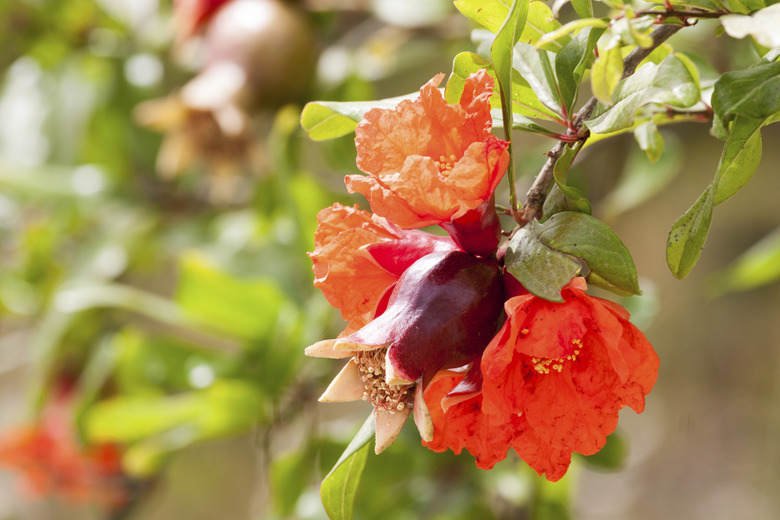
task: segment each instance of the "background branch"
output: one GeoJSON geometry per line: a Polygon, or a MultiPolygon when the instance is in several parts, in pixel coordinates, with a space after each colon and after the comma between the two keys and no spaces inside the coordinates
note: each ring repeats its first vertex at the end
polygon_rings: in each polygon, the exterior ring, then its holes
{"type": "MultiPolygon", "coordinates": [[[[547,159],[540,172],[526,195],[526,201],[522,208],[521,219],[524,225],[541,215],[543,205],[553,181],[554,167],[566,148],[567,142],[559,141],[547,154],[547,159]]],[[[679,25],[661,25],[652,32],[650,36],[653,40],[653,45],[647,48],[636,47],[623,61],[624,69],[622,79],[632,75],[641,61],[645,59],[650,53],[683,27],[679,25]]],[[[573,129],[569,131],[569,135],[576,135],[582,140],[587,139],[587,129],[583,133],[582,123],[588,119],[597,105],[598,101],[595,97],[591,97],[576,115],[573,121],[573,129]]]]}

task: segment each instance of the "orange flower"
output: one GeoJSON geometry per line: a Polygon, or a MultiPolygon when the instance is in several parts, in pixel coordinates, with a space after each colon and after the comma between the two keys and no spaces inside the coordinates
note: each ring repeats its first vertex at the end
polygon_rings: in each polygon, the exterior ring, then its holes
{"type": "MultiPolygon", "coordinates": [[[[640,414],[644,408],[644,396],[650,391],[656,380],[659,360],[648,341],[628,319],[628,312],[616,304],[587,295],[584,279],[578,277],[562,290],[565,303],[553,303],[529,294],[510,298],[505,305],[507,321],[483,353],[480,368],[484,378],[476,391],[465,394],[456,386],[442,403],[447,407],[458,395],[461,401],[448,407],[440,421],[446,428],[439,432],[434,414],[434,440],[430,447],[439,451],[449,446],[457,451],[465,447],[476,456],[480,467],[488,468],[503,458],[507,449],[512,446],[529,465],[553,482],[565,474],[572,451],[588,455],[600,450],[617,424],[619,409],[628,405],[640,414]],[[484,442],[503,428],[496,424],[508,425],[513,434],[496,449],[484,442]],[[481,427],[489,429],[463,445],[452,439],[456,428],[462,432],[481,427]]],[[[430,409],[446,388],[425,395],[430,409]]]]}
{"type": "Polygon", "coordinates": [[[314,285],[322,291],[329,303],[340,310],[343,318],[348,322],[370,313],[367,319],[363,317],[363,325],[372,318],[380,300],[387,290],[392,287],[406,268],[419,258],[433,251],[443,251],[455,249],[455,245],[449,238],[436,236],[420,232],[404,231],[382,218],[354,207],[348,207],[337,203],[320,211],[318,215],[318,226],[315,236],[315,251],[309,254],[312,260],[315,277],[314,285]]]}
{"type": "Polygon", "coordinates": [[[390,220],[402,228],[409,229],[449,222],[462,216],[489,200],[508,165],[508,143],[491,134],[490,98],[494,81],[484,70],[468,78],[459,104],[447,104],[438,88],[444,74],[438,75],[421,88],[419,100],[404,100],[394,109],[371,109],[356,128],[357,166],[368,175],[350,175],[345,178],[347,189],[364,195],[369,200],[373,212],[390,220]]]}

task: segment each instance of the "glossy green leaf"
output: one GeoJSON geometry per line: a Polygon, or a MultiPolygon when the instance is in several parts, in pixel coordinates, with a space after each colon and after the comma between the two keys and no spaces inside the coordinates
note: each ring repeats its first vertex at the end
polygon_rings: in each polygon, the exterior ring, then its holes
{"type": "Polygon", "coordinates": [[[541,1],[534,1],[529,4],[529,9],[525,27],[519,41],[531,44],[543,49],[554,52],[560,51],[570,40],[568,34],[561,35],[560,37],[539,45],[539,40],[550,33],[558,30],[561,26],[547,4],[541,1]]]}
{"type": "Polygon", "coordinates": [[[573,112],[582,78],[586,70],[590,68],[595,58],[594,51],[599,38],[604,33],[603,29],[596,29],[586,28],[574,37],[558,54],[555,61],[556,76],[558,80],[561,95],[568,114],[573,112]]]}
{"type": "Polygon", "coordinates": [[[585,198],[583,194],[577,189],[566,184],[566,180],[569,169],[574,159],[582,147],[582,141],[572,145],[568,145],[564,148],[564,152],[555,164],[554,169],[554,179],[557,186],[565,196],[573,201],[579,201],[585,198]]]}
{"type": "Polygon", "coordinates": [[[262,279],[238,279],[216,269],[203,257],[192,252],[182,257],[180,265],[181,273],[176,299],[187,314],[217,329],[248,338],[264,337],[273,329],[280,306],[286,299],[273,281],[262,279]]]}
{"type": "Polygon", "coordinates": [[[759,120],[737,116],[732,125],[730,133],[723,150],[716,174],[717,188],[714,199],[714,204],[717,205],[727,200],[749,182],[756,170],[760,162],[762,150],[761,129],[767,120],[759,120]]]}
{"type": "Polygon", "coordinates": [[[635,265],[630,253],[620,239],[609,226],[585,213],[577,212],[564,212],[554,215],[540,227],[539,240],[548,247],[584,261],[590,270],[591,276],[589,280],[591,284],[622,294],[640,294],[635,265]]]}
{"type": "Polygon", "coordinates": [[[513,66],[525,80],[534,94],[546,108],[561,117],[561,101],[558,94],[557,82],[553,74],[555,57],[547,51],[537,48],[523,42],[515,44],[513,66]]]}
{"type": "MultiPolygon", "coordinates": [[[[532,120],[515,112],[512,116],[512,129],[535,133],[547,136],[553,138],[557,138],[557,134],[554,132],[536,123],[532,120]]],[[[503,127],[503,117],[499,110],[493,110],[493,127],[496,128],[503,127]]]]}
{"type": "Polygon", "coordinates": [[[591,86],[594,96],[602,102],[608,104],[612,104],[612,95],[622,76],[623,72],[623,59],[619,47],[614,47],[601,53],[599,57],[593,64],[591,72],[591,86]]]}
{"type": "MultiPolygon", "coordinates": [[[[451,104],[458,103],[461,97],[467,79],[470,75],[483,69],[487,69],[491,76],[495,77],[491,62],[472,52],[463,52],[456,55],[453,60],[452,71],[445,88],[444,96],[446,101],[451,104]]],[[[500,106],[500,95],[496,95],[495,91],[490,104],[495,108],[500,106]]]]}
{"type": "Polygon", "coordinates": [[[714,188],[710,185],[705,191],[687,211],[674,222],[667,241],[666,257],[668,266],[676,278],[685,279],[697,262],[706,241],[711,222],[714,203],[714,188]]]}
{"type": "MultiPolygon", "coordinates": [[[[511,110],[512,104],[513,47],[522,33],[528,11],[529,0],[513,0],[505,21],[499,30],[491,47],[491,57],[501,95],[501,110],[503,121],[508,121],[512,119],[512,114],[511,110]]],[[[505,139],[511,142],[512,133],[511,128],[505,127],[505,139]]],[[[510,168],[513,168],[511,156],[512,150],[510,145],[510,168]]]]}
{"type": "Polygon", "coordinates": [[[571,3],[575,11],[580,18],[586,18],[593,17],[593,11],[592,0],[571,0],[571,3]]]}
{"type": "Polygon", "coordinates": [[[560,289],[581,270],[581,261],[590,269],[590,283],[622,295],[640,293],[635,266],[628,250],[614,232],[605,224],[585,213],[577,212],[562,212],[554,215],[541,225],[533,222],[517,233],[509,243],[506,258],[507,269],[533,294],[552,301],[562,301],[560,289]]]}
{"type": "Polygon", "coordinates": [[[715,84],[715,88],[712,95],[711,104],[716,117],[712,125],[721,127],[715,131],[720,135],[725,135],[725,130],[729,122],[738,115],[761,120],[780,112],[780,62],[773,62],[760,64],[748,69],[729,72],[722,75],[715,84]]]}
{"type": "Polygon", "coordinates": [[[542,217],[539,221],[542,223],[549,219],[554,214],[566,211],[573,211],[585,213],[590,215],[592,211],[591,205],[587,199],[583,197],[575,200],[568,198],[561,190],[556,183],[553,185],[545,200],[543,208],[542,217]]]}
{"type": "Polygon", "coordinates": [[[497,33],[507,17],[512,2],[508,0],[455,0],[454,5],[463,15],[494,33],[497,33]]]}
{"type": "Polygon", "coordinates": [[[526,289],[537,296],[551,301],[562,302],[561,288],[580,272],[581,266],[578,262],[568,256],[545,245],[539,238],[543,225],[533,221],[517,232],[508,245],[505,262],[506,268],[526,289]]]}
{"type": "MultiPolygon", "coordinates": [[[[537,118],[554,121],[561,121],[561,115],[556,111],[551,110],[544,105],[539,99],[531,86],[520,74],[517,70],[512,70],[512,109],[514,113],[529,118],[537,118]]],[[[474,30],[472,33],[472,38],[481,47],[485,46],[490,47],[494,40],[493,35],[486,31],[480,30],[474,30]]],[[[474,58],[463,59],[463,64],[467,64],[472,68],[479,62],[474,58]]],[[[494,103],[493,107],[499,107],[497,101],[500,100],[500,96],[495,96],[491,101],[494,103]]]]}
{"type": "Polygon", "coordinates": [[[414,99],[420,94],[416,92],[407,95],[375,101],[357,102],[338,102],[318,101],[307,103],[301,114],[301,125],[313,140],[324,140],[333,139],[353,132],[365,113],[374,108],[392,108],[405,99],[414,99]]]}
{"type": "Polygon", "coordinates": [[[321,499],[326,512],[331,520],[351,520],[353,516],[354,499],[363,469],[364,469],[371,441],[375,432],[375,420],[372,413],[366,420],[344,452],[321,484],[321,499]]]}
{"type": "Polygon", "coordinates": [[[633,74],[619,83],[612,96],[614,107],[598,109],[586,124],[591,131],[597,133],[606,133],[613,132],[632,126],[639,108],[649,104],[667,105],[679,108],[691,107],[700,100],[700,92],[697,78],[688,67],[688,63],[675,55],[669,55],[658,65],[648,62],[643,65],[633,74]]]}
{"type": "MultiPolygon", "coordinates": [[[[508,0],[455,0],[455,5],[461,13],[475,21],[493,34],[497,34],[507,18],[512,2],[508,0]]],[[[517,41],[535,44],[540,37],[560,27],[560,23],[556,19],[550,9],[544,2],[534,1],[529,4],[525,24],[517,41]]],[[[569,40],[565,38],[560,41],[551,42],[544,46],[545,49],[556,52],[569,40]]]]}
{"type": "Polygon", "coordinates": [[[546,45],[553,42],[557,42],[573,33],[585,28],[590,27],[602,28],[606,29],[610,23],[606,20],[597,18],[586,18],[584,19],[578,19],[568,23],[553,31],[547,33],[534,44],[538,48],[542,48],[546,45]]]}
{"type": "Polygon", "coordinates": [[[727,270],[714,276],[711,282],[716,292],[721,293],[725,292],[751,290],[780,280],[780,227],[771,234],[767,236],[740,255],[727,270]]]}

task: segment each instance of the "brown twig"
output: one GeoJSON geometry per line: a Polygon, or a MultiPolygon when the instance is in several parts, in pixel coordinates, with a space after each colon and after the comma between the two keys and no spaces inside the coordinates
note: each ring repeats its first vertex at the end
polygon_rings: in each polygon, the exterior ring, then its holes
{"type": "Polygon", "coordinates": [[[725,10],[709,11],[696,9],[686,10],[677,9],[670,7],[668,7],[663,10],[654,9],[640,10],[634,12],[635,16],[650,15],[658,16],[657,17],[662,20],[668,18],[677,18],[683,21],[689,18],[710,19],[720,18],[720,17],[734,13],[725,10]]]}
{"type": "MultiPolygon", "coordinates": [[[[541,215],[543,205],[552,183],[555,165],[564,152],[567,142],[559,141],[547,154],[547,160],[526,195],[526,201],[521,211],[521,217],[523,225],[537,218],[541,215]]],[[[636,47],[623,61],[624,71],[622,77],[624,79],[633,74],[639,64],[657,47],[683,27],[678,25],[661,25],[652,32],[650,36],[653,40],[653,45],[647,48],[636,47]]],[[[575,116],[569,135],[574,135],[580,140],[586,140],[588,135],[587,129],[583,128],[584,121],[590,117],[598,102],[595,97],[591,97],[575,116]]]]}

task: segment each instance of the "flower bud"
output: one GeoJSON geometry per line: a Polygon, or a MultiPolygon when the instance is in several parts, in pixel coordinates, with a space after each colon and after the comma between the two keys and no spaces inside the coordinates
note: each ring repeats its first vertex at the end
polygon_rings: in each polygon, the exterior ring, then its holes
{"type": "Polygon", "coordinates": [[[494,261],[478,258],[462,251],[432,252],[418,260],[404,272],[392,293],[386,311],[360,330],[340,340],[352,349],[365,350],[388,347],[386,358],[386,379],[389,384],[407,384],[422,378],[425,386],[438,370],[462,366],[479,357],[496,330],[501,313],[504,297],[499,268],[494,261]]]}

